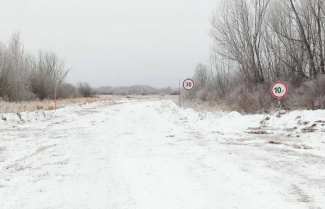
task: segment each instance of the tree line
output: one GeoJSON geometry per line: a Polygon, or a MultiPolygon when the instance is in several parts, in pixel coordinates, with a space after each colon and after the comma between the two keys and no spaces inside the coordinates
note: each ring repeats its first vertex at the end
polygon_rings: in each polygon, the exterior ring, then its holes
{"type": "Polygon", "coordinates": [[[36,56],[26,51],[21,41],[19,33],[14,33],[8,43],[0,43],[0,100],[11,101],[11,102],[24,101],[39,99],[54,99],[54,94],[56,83],[57,85],[57,98],[93,97],[97,94],[118,95],[123,95],[136,94],[140,95],[157,94],[177,94],[178,92],[170,87],[164,88],[155,88],[150,86],[140,85],[111,87],[113,86],[104,86],[96,89],[86,82],[80,83],[76,86],[64,81],[70,70],[65,65],[64,61],[57,56],[54,52],[48,52],[40,50],[36,56]]]}
{"type": "Polygon", "coordinates": [[[175,89],[170,88],[172,87],[160,88],[155,88],[151,86],[145,85],[134,85],[132,86],[115,86],[117,87],[109,86],[103,86],[96,89],[97,94],[110,95],[131,95],[129,94],[136,95],[144,95],[155,94],[168,95],[166,94],[173,95],[177,95],[179,90],[175,89]]]}
{"type": "Polygon", "coordinates": [[[210,34],[214,44],[211,54],[211,62],[207,65],[199,64],[195,70],[194,78],[199,84],[194,92],[186,94],[188,98],[198,98],[225,102],[242,111],[251,112],[274,106],[277,101],[270,96],[269,86],[276,81],[284,81],[288,83],[290,93],[286,101],[288,107],[321,108],[325,108],[325,0],[223,0],[215,11],[211,19],[211,29],[210,34]]]}
{"type": "Polygon", "coordinates": [[[77,87],[69,83],[63,82],[69,72],[65,65],[64,61],[57,56],[54,52],[49,52],[40,50],[36,56],[28,52],[26,52],[24,46],[21,42],[19,33],[14,33],[8,43],[0,43],[0,99],[13,102],[21,101],[25,101],[37,99],[43,100],[44,99],[53,99],[56,82],[58,85],[58,98],[71,98],[81,96],[93,96],[95,93],[94,89],[87,83],[79,83],[77,87]]]}

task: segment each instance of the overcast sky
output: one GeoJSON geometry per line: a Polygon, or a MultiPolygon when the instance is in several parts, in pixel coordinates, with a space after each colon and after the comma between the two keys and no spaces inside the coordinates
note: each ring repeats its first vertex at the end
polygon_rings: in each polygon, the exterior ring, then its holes
{"type": "Polygon", "coordinates": [[[194,69],[199,62],[208,62],[211,44],[211,39],[208,34],[209,28],[209,19],[219,0],[84,0],[1,0],[0,15],[0,41],[4,42],[9,40],[13,32],[19,31],[26,50],[36,54],[39,49],[53,51],[65,60],[67,67],[72,69],[68,76],[67,81],[75,84],[80,81],[86,81],[96,87],[106,85],[116,86],[121,85],[146,84],[156,87],[170,86],[174,87],[178,86],[178,79],[183,79],[193,75],[194,69]]]}

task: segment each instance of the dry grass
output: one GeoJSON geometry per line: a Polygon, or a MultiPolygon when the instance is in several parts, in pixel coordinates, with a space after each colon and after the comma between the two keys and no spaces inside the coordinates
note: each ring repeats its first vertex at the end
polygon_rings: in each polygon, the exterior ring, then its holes
{"type": "MultiPolygon", "coordinates": [[[[197,111],[207,111],[211,112],[218,111],[231,111],[231,108],[225,104],[223,103],[218,103],[214,101],[202,101],[197,99],[187,100],[183,98],[182,97],[181,106],[185,108],[189,108],[193,109],[197,111]]],[[[178,96],[175,96],[171,98],[178,106],[179,104],[179,100],[178,96]]]]}
{"type": "MultiPolygon", "coordinates": [[[[54,100],[45,100],[41,101],[37,100],[39,101],[17,102],[18,103],[0,101],[0,113],[16,113],[29,111],[30,112],[40,110],[53,110],[55,109],[55,105],[54,100]]],[[[102,101],[115,100],[124,99],[122,98],[129,99],[160,99],[165,98],[164,96],[154,95],[131,95],[127,96],[115,95],[98,95],[98,96],[90,98],[78,98],[66,99],[58,100],[57,103],[57,108],[61,108],[67,106],[67,105],[78,104],[83,104],[97,102],[102,101]]]]}
{"type": "MultiPolygon", "coordinates": [[[[38,101],[18,102],[0,102],[0,113],[16,113],[28,111],[47,110],[54,110],[55,108],[55,104],[54,100],[45,100],[41,101],[37,100],[38,101]]],[[[83,104],[101,101],[109,100],[112,99],[106,96],[96,96],[98,97],[88,98],[80,98],[66,99],[58,100],[57,103],[57,108],[61,108],[72,104],[83,104]]]]}

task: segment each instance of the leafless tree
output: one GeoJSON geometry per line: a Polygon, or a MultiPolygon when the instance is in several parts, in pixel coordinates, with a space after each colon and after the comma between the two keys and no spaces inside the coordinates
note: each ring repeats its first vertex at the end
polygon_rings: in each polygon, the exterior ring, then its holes
{"type": "Polygon", "coordinates": [[[271,27],[281,44],[280,48],[284,51],[281,56],[278,52],[276,54],[290,70],[298,76],[300,82],[309,79],[315,79],[320,73],[324,75],[324,66],[325,62],[324,58],[324,43],[325,39],[324,34],[324,0],[290,0],[286,1],[277,1],[277,11],[274,10],[270,22],[271,27]],[[282,58],[284,54],[287,58],[282,58]]]}
{"type": "Polygon", "coordinates": [[[263,83],[265,79],[263,61],[263,31],[268,4],[270,0],[232,0],[228,1],[225,1],[221,8],[216,12],[211,21],[212,26],[211,35],[218,47],[216,47],[217,53],[226,59],[232,60],[238,64],[240,72],[244,79],[254,84],[263,83]]]}
{"type": "Polygon", "coordinates": [[[23,44],[21,42],[20,35],[18,32],[13,34],[10,41],[4,44],[0,43],[0,98],[12,101],[18,101],[34,99],[36,96],[41,99],[54,97],[53,96],[54,87],[56,82],[61,83],[66,76],[69,70],[65,69],[64,62],[57,57],[57,55],[51,52],[42,52],[41,50],[37,59],[31,54],[25,52],[23,44]]]}
{"type": "MultiPolygon", "coordinates": [[[[292,88],[292,95],[298,93],[293,89],[301,89],[309,85],[309,89],[322,85],[325,68],[325,0],[223,0],[211,19],[212,28],[210,34],[215,43],[212,52],[211,69],[213,73],[209,82],[212,82],[213,89],[204,87],[204,92],[216,92],[219,98],[229,95],[226,99],[232,104],[238,101],[239,109],[252,111],[249,106],[253,104],[260,108],[266,105],[272,106],[274,99],[269,96],[269,87],[272,82],[280,80],[287,81],[289,85],[297,88],[292,88]],[[247,90],[259,96],[249,96],[247,90]]],[[[321,94],[315,94],[313,101],[317,101],[313,107],[323,107],[323,104],[319,105],[324,100],[319,98],[321,94]]],[[[202,88],[195,91],[202,92],[202,88]]]]}
{"type": "Polygon", "coordinates": [[[32,95],[28,88],[29,84],[28,81],[29,73],[29,69],[26,63],[25,54],[24,48],[21,42],[19,33],[14,33],[11,38],[8,44],[5,45],[1,44],[0,55],[0,69],[1,77],[0,75],[1,85],[0,83],[1,88],[0,92],[1,96],[11,101],[16,101],[29,99],[28,98],[32,95]]]}
{"type": "Polygon", "coordinates": [[[54,88],[56,83],[61,83],[69,72],[70,71],[65,69],[65,65],[63,61],[59,59],[55,53],[51,52],[46,52],[40,51],[38,55],[38,59],[34,61],[34,66],[37,68],[32,69],[31,76],[31,87],[33,92],[41,99],[52,98],[54,94],[54,88]]]}
{"type": "Polygon", "coordinates": [[[209,77],[208,67],[205,65],[201,63],[199,63],[196,68],[195,71],[194,76],[195,82],[196,80],[196,85],[201,85],[199,86],[205,87],[208,81],[209,77]]]}
{"type": "Polygon", "coordinates": [[[96,94],[95,89],[93,89],[89,83],[85,82],[82,83],[81,81],[78,85],[78,90],[80,95],[84,97],[92,97],[96,94]]]}

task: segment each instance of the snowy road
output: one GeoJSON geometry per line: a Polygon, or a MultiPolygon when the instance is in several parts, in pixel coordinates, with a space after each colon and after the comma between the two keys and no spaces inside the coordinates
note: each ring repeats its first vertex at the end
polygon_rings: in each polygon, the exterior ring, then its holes
{"type": "MultiPolygon", "coordinates": [[[[179,109],[173,102],[166,100],[123,100],[115,102],[98,103],[91,105],[63,108],[43,119],[28,121],[22,117],[22,122],[0,125],[0,209],[30,209],[61,208],[74,209],[92,208],[115,209],[183,209],[273,208],[285,209],[296,208],[325,208],[325,160],[323,145],[313,149],[298,149],[293,146],[287,146],[292,142],[288,137],[286,145],[268,143],[270,139],[279,140],[279,135],[254,135],[246,133],[247,128],[259,123],[265,116],[242,116],[230,113],[218,121],[190,110],[179,109]],[[240,122],[235,118],[243,118],[240,122]]],[[[299,139],[309,138],[308,134],[299,139]]],[[[322,138],[324,133],[318,133],[322,138]]]]}

